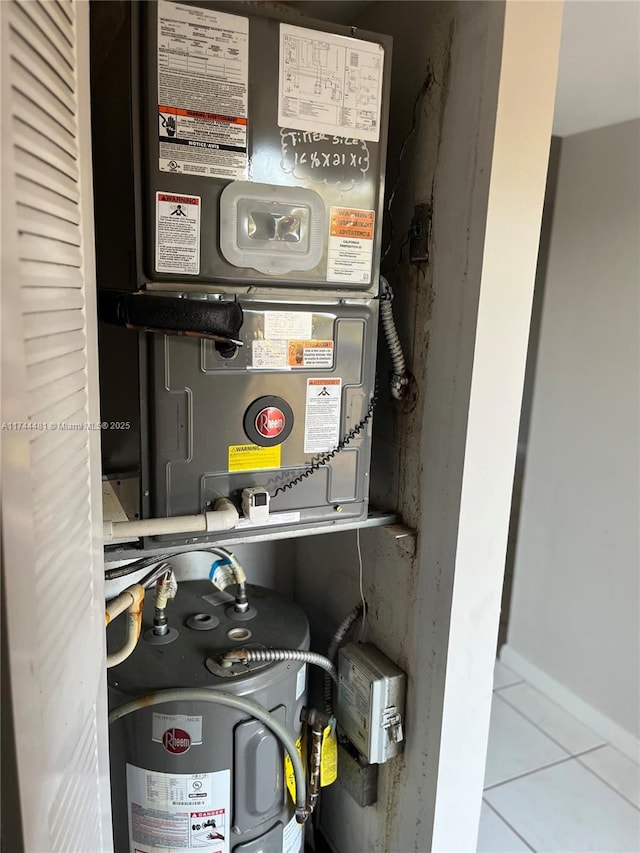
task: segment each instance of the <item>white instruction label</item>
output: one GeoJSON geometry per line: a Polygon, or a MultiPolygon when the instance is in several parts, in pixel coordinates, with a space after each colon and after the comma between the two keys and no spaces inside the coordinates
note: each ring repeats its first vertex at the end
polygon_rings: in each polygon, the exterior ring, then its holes
{"type": "Polygon", "coordinates": [[[303,694],[306,686],[306,665],[303,665],[299,670],[297,674],[296,685],[296,700],[300,698],[303,694]]]}
{"type": "Polygon", "coordinates": [[[278,124],[282,127],[320,132],[371,141],[379,142],[384,58],[384,48],[379,44],[285,24],[280,24],[280,50],[278,124]]]}
{"type": "Polygon", "coordinates": [[[372,266],[375,218],[374,210],[333,207],[331,208],[327,267],[327,281],[342,281],[370,283],[372,266]]]}
{"type": "Polygon", "coordinates": [[[158,849],[196,849],[204,853],[229,853],[230,811],[230,770],[224,770],[210,773],[172,774],[153,772],[127,763],[127,789],[129,832],[131,853],[156,853],[158,849]]]}
{"type": "Polygon", "coordinates": [[[160,743],[167,743],[170,737],[172,731],[179,730],[188,734],[191,746],[202,744],[202,716],[172,715],[154,712],[152,719],[152,741],[160,743]]]}
{"type": "Polygon", "coordinates": [[[246,518],[242,518],[235,524],[234,529],[244,529],[272,525],[298,523],[302,517],[300,511],[292,511],[290,512],[270,513],[268,520],[261,522],[254,522],[246,518]]]}
{"type": "Polygon", "coordinates": [[[158,107],[159,171],[195,174],[202,176],[241,179],[246,176],[247,158],[248,78],[248,19],[205,8],[160,0],[158,4],[158,107]]]}
{"type": "Polygon", "coordinates": [[[286,824],[283,830],[283,838],[282,853],[301,853],[303,845],[303,825],[297,823],[295,816],[286,824]]]}
{"type": "Polygon", "coordinates": [[[341,392],[341,378],[324,378],[322,379],[307,379],[307,386],[304,443],[304,453],[324,453],[332,450],[338,445],[340,428],[341,392]]]}
{"type": "Polygon", "coordinates": [[[183,195],[161,192],[156,192],[156,272],[198,275],[200,267],[200,210],[201,198],[197,196],[183,195]]]}
{"type": "Polygon", "coordinates": [[[287,361],[288,348],[288,344],[287,340],[272,339],[266,340],[259,339],[252,341],[252,367],[255,369],[289,369],[287,361]]]}
{"type": "Polygon", "coordinates": [[[284,340],[293,339],[310,339],[312,335],[313,313],[307,312],[265,311],[264,316],[264,338],[269,340],[274,339],[284,340]]]}

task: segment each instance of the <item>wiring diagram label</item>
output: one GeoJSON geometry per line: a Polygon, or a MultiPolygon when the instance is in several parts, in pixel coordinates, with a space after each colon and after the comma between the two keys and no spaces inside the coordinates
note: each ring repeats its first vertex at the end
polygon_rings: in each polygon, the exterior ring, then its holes
{"type": "Polygon", "coordinates": [[[204,853],[229,853],[230,811],[230,770],[206,773],[172,774],[150,771],[127,763],[126,771],[129,830],[131,849],[146,853],[152,853],[159,849],[196,849],[204,853]]]}
{"type": "Polygon", "coordinates": [[[316,454],[328,452],[336,448],[339,442],[342,380],[338,378],[307,379],[304,443],[304,452],[316,454]]]}
{"type": "Polygon", "coordinates": [[[248,84],[248,18],[199,7],[161,0],[158,4],[158,111],[159,171],[194,174],[209,177],[240,179],[246,176],[247,158],[248,84]]]}
{"type": "Polygon", "coordinates": [[[281,23],[280,28],[280,50],[278,123],[281,127],[322,132],[376,142],[380,140],[381,107],[384,58],[384,48],[380,44],[281,23]]]}
{"type": "Polygon", "coordinates": [[[340,207],[331,207],[327,267],[327,281],[344,281],[367,284],[371,282],[375,221],[375,211],[340,207]]]}
{"type": "Polygon", "coordinates": [[[156,272],[198,275],[200,267],[200,216],[201,198],[197,196],[156,192],[156,272]]]}

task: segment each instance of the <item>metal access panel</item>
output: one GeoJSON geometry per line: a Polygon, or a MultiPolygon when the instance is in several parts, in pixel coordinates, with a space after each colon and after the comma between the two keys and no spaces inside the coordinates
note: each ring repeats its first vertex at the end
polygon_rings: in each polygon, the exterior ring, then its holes
{"type": "Polygon", "coordinates": [[[279,286],[376,293],[378,280],[391,56],[391,38],[299,17],[284,21],[281,13],[238,3],[177,3],[161,0],[139,4],[141,57],[140,74],[139,132],[144,172],[141,191],[143,251],[139,257],[139,282],[158,284],[279,286]]]}
{"type": "Polygon", "coordinates": [[[370,404],[377,325],[377,300],[272,301],[242,299],[245,320],[241,332],[244,344],[231,359],[225,359],[210,341],[196,341],[184,337],[154,336],[152,347],[151,418],[153,479],[150,489],[153,516],[199,513],[222,495],[238,500],[243,488],[262,486],[272,494],[270,524],[351,521],[367,516],[370,437],[366,429],[307,477],[312,462],[321,460],[364,418],[370,404]],[[263,427],[255,421],[263,410],[284,415],[284,429],[263,427]]]}

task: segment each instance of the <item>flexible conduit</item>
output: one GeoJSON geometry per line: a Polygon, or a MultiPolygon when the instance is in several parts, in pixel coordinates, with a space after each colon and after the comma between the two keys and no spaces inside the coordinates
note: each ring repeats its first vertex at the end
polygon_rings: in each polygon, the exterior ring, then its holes
{"type": "Polygon", "coordinates": [[[206,702],[225,706],[247,714],[259,720],[279,739],[290,758],[293,768],[296,786],[296,819],[298,823],[304,823],[308,815],[305,797],[305,777],[302,761],[293,738],[284,725],[263,707],[247,699],[220,691],[202,688],[175,688],[157,692],[136,698],[111,711],[108,724],[112,724],[123,717],[142,709],[170,702],[206,702]]]}
{"type": "MultiPolygon", "coordinates": [[[[345,638],[355,622],[362,616],[363,610],[363,606],[360,602],[346,617],[337,629],[332,638],[328,650],[327,658],[335,668],[337,653],[345,638]]],[[[325,712],[330,715],[333,715],[333,694],[332,681],[328,673],[324,675],[323,688],[323,696],[325,712]]]]}
{"type": "Polygon", "coordinates": [[[395,323],[392,306],[393,296],[393,291],[387,279],[380,275],[381,292],[380,303],[380,319],[386,340],[392,363],[392,374],[390,384],[391,395],[398,400],[403,399],[405,386],[410,382],[407,374],[405,360],[395,323]]]}
{"type": "Polygon", "coordinates": [[[256,662],[299,661],[318,666],[325,670],[329,679],[337,683],[337,674],[334,664],[324,656],[310,651],[275,649],[243,649],[236,651],[225,653],[222,658],[228,661],[236,660],[248,663],[256,662]]]}

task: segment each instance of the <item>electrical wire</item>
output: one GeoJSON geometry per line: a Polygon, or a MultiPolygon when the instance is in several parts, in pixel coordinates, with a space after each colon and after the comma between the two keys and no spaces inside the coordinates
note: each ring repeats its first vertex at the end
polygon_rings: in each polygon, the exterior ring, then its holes
{"type": "Polygon", "coordinates": [[[430,65],[427,70],[427,74],[417,94],[413,105],[412,114],[412,125],[402,142],[398,159],[398,170],[396,180],[389,196],[385,211],[386,212],[389,225],[389,238],[387,246],[381,258],[381,265],[383,264],[392,249],[394,234],[392,208],[402,175],[402,166],[408,143],[411,138],[414,134],[417,128],[418,116],[418,108],[421,101],[430,88],[434,79],[430,65]]]}
{"type": "Polygon", "coordinates": [[[356,540],[359,564],[359,589],[362,607],[362,620],[360,629],[359,642],[362,642],[364,634],[366,623],[367,608],[363,588],[363,562],[360,541],[360,528],[356,528],[356,540]]]}
{"type": "Polygon", "coordinates": [[[114,580],[125,577],[150,566],[165,561],[176,554],[162,554],[154,556],[142,558],[135,561],[119,567],[105,570],[104,576],[106,581],[114,580]]]}
{"type": "Polygon", "coordinates": [[[111,569],[106,569],[104,575],[106,581],[110,581],[131,575],[149,566],[180,556],[197,553],[205,553],[235,559],[229,551],[221,547],[212,546],[210,547],[200,548],[189,551],[180,551],[142,558],[135,561],[119,567],[111,569]]]}
{"type": "Polygon", "coordinates": [[[291,480],[275,489],[270,498],[274,498],[279,494],[284,493],[298,485],[329,463],[337,454],[351,443],[355,439],[359,436],[370,422],[372,418],[378,399],[378,383],[376,378],[373,395],[370,400],[368,408],[364,418],[349,431],[333,450],[315,457],[307,469],[291,480]]]}

